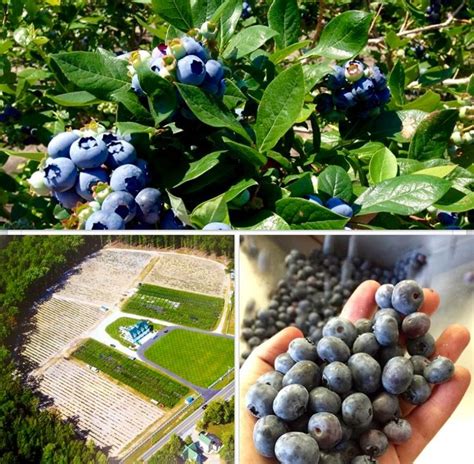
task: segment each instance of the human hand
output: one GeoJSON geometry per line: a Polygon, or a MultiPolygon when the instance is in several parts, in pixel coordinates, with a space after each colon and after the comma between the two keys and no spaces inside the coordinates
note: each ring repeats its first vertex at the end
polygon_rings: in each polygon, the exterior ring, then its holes
{"type": "MultiPolygon", "coordinates": [[[[385,454],[377,460],[381,464],[411,464],[446,422],[461,401],[470,383],[470,374],[468,370],[457,365],[452,380],[435,387],[429,401],[417,407],[400,400],[403,417],[411,423],[413,435],[409,441],[400,445],[390,445],[385,454]]],[[[280,332],[254,350],[241,368],[240,383],[240,463],[271,464],[277,460],[262,457],[253,447],[253,430],[256,419],[245,409],[245,396],[248,390],[262,374],[272,370],[275,357],[286,351],[292,339],[304,336],[296,327],[289,327],[280,332]]],[[[346,304],[341,315],[354,322],[361,318],[371,318],[376,309],[375,293],[380,285],[374,281],[366,281],[357,288],[346,304]]],[[[455,363],[469,342],[470,336],[466,328],[459,325],[451,325],[441,335],[436,343],[436,351],[434,356],[441,355],[449,358],[455,363]]],[[[435,291],[424,289],[424,302],[421,311],[429,315],[433,314],[439,306],[439,296],[435,291]]]]}

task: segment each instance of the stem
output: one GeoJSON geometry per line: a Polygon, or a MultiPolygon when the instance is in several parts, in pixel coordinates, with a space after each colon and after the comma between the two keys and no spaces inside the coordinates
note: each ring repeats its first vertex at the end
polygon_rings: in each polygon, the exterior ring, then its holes
{"type": "Polygon", "coordinates": [[[325,4],[325,0],[319,0],[319,11],[317,24],[312,44],[312,47],[314,47],[317,41],[318,41],[322,31],[323,27],[324,14],[326,5],[325,4]]]}
{"type": "Polygon", "coordinates": [[[369,34],[368,32],[369,36],[375,26],[377,20],[380,15],[383,8],[383,3],[381,3],[376,13],[376,14],[373,19],[369,29],[369,34]]]}

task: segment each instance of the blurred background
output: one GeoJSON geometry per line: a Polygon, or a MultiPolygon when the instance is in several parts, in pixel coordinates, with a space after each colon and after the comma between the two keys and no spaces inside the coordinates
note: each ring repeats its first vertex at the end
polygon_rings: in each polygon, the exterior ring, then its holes
{"type": "MultiPolygon", "coordinates": [[[[326,320],[339,313],[350,294],[361,281],[372,278],[382,283],[395,283],[406,278],[414,278],[423,286],[435,289],[441,296],[440,308],[432,317],[431,333],[436,339],[449,324],[458,323],[466,326],[474,334],[474,236],[444,235],[406,235],[356,236],[292,235],[278,236],[247,235],[241,237],[240,258],[240,355],[242,363],[254,348],[287,325],[296,325],[308,336],[317,339],[326,320]]],[[[430,464],[439,460],[447,450],[446,443],[466,444],[466,446],[449,446],[449,457],[455,462],[466,462],[467,445],[474,426],[474,387],[472,383],[461,404],[446,424],[417,460],[416,464],[430,464]]],[[[472,341],[458,361],[474,374],[474,345],[472,341]]]]}

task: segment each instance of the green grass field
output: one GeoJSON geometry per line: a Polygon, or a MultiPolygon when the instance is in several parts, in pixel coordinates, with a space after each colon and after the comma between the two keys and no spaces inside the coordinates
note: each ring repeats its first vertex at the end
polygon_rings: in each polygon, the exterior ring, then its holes
{"type": "MultiPolygon", "coordinates": [[[[118,341],[127,346],[131,344],[121,336],[120,331],[120,327],[125,326],[130,326],[135,324],[139,321],[136,319],[123,317],[117,319],[106,327],[106,331],[110,336],[118,341]]],[[[157,324],[152,324],[153,328],[153,331],[161,330],[164,326],[157,324]]]]}
{"type": "Polygon", "coordinates": [[[183,378],[198,386],[206,388],[226,372],[234,363],[234,340],[185,330],[177,329],[160,338],[145,351],[145,356],[152,361],[174,372],[183,378]]]}
{"type": "Polygon", "coordinates": [[[88,364],[97,368],[106,374],[170,408],[174,406],[182,397],[188,394],[189,389],[175,381],[148,367],[139,360],[132,360],[115,350],[92,339],[88,339],[85,343],[78,348],[73,354],[74,357],[88,364]]]}
{"type": "Polygon", "coordinates": [[[144,317],[152,317],[183,325],[209,330],[213,329],[216,325],[223,309],[224,300],[221,298],[198,294],[146,284],[142,284],[139,288],[137,293],[128,299],[122,307],[123,311],[140,315],[144,317]]]}

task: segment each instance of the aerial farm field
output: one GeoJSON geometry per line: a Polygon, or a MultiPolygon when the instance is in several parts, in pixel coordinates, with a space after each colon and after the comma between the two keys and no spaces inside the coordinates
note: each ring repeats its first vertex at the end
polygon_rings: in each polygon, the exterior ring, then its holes
{"type": "Polygon", "coordinates": [[[174,372],[183,378],[201,387],[208,387],[231,368],[234,364],[234,339],[230,338],[180,329],[175,329],[160,338],[145,351],[145,356],[150,360],[174,372]]]}
{"type": "Polygon", "coordinates": [[[209,330],[215,327],[223,308],[224,300],[221,298],[189,292],[147,284],[141,284],[137,292],[127,300],[122,309],[123,311],[144,316],[164,320],[178,324],[188,326],[209,330]]]}

